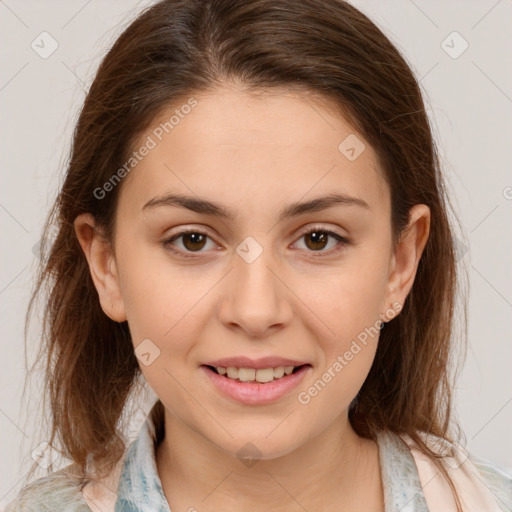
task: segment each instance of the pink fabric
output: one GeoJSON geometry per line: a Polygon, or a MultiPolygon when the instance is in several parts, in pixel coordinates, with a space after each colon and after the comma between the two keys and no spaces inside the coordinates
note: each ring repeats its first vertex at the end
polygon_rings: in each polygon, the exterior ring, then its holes
{"type": "Polygon", "coordinates": [[[116,491],[118,486],[124,461],[124,457],[109,476],[101,480],[90,481],[84,488],[82,491],[82,495],[92,512],[114,512],[117,495],[116,491]]]}
{"type": "MultiPolygon", "coordinates": [[[[478,470],[468,457],[468,452],[455,442],[452,456],[443,457],[442,462],[451,478],[458,493],[464,512],[502,512],[493,494],[482,480],[478,470]]],[[[421,452],[409,436],[402,437],[409,447],[417,468],[426,503],[430,512],[456,512],[456,504],[450,487],[445,477],[441,474],[432,460],[421,452]]]]}

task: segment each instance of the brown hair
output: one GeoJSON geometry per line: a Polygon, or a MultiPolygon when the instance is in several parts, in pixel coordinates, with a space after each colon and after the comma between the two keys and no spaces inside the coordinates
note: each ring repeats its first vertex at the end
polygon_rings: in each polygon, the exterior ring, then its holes
{"type": "MultiPolygon", "coordinates": [[[[145,10],[119,37],[99,67],[78,119],[65,181],[43,230],[43,258],[27,314],[27,325],[34,301],[46,284],[48,288],[44,312],[41,354],[46,364],[45,395],[49,397],[52,421],[50,445],[57,436],[65,454],[84,471],[89,456],[96,467],[112,468],[124,454],[125,442],[119,424],[125,403],[140,372],[126,322],[116,323],[104,314],[85,259],[72,224],[80,213],[90,212],[112,241],[114,230],[114,214],[122,182],[100,200],[94,194],[125,162],[135,142],[162,110],[194,94],[214,89],[219,85],[234,81],[252,91],[293,90],[324,98],[340,108],[351,124],[375,149],[391,191],[393,236],[396,244],[407,223],[412,205],[425,203],[431,210],[430,235],[418,267],[415,282],[400,314],[383,328],[373,366],[348,414],[358,435],[374,439],[380,430],[409,435],[438,465],[438,455],[425,444],[417,432],[427,432],[452,442],[451,378],[454,313],[459,286],[455,241],[447,210],[449,203],[432,134],[419,85],[406,61],[379,28],[357,9],[342,0],[164,0],[145,10]],[[49,239],[52,228],[57,234],[51,245],[49,239]]],[[[466,301],[463,306],[464,343],[466,339],[466,301]]],[[[162,416],[163,406],[159,402],[152,412],[162,416]]]]}

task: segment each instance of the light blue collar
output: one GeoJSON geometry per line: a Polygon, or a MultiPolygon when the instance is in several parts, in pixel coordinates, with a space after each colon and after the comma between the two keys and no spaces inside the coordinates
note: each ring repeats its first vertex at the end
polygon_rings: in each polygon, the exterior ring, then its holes
{"type": "Polygon", "coordinates": [[[399,436],[390,432],[380,432],[377,436],[377,441],[379,452],[381,474],[384,492],[385,506],[385,512],[428,512],[428,507],[422,489],[416,464],[409,448],[399,436]]]}
{"type": "Polygon", "coordinates": [[[117,491],[118,496],[115,506],[115,512],[171,512],[165,497],[157,470],[155,454],[155,434],[154,425],[149,415],[141,428],[136,439],[131,445],[126,456],[117,491]]]}

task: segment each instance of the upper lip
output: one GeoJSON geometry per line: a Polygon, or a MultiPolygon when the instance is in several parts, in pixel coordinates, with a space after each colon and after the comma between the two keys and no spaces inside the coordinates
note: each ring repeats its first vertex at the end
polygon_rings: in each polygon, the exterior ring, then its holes
{"type": "Polygon", "coordinates": [[[224,358],[204,363],[205,365],[217,367],[255,368],[253,369],[271,368],[291,366],[300,366],[308,364],[308,362],[270,356],[257,359],[253,359],[243,356],[239,356],[237,357],[232,357],[224,358]]]}

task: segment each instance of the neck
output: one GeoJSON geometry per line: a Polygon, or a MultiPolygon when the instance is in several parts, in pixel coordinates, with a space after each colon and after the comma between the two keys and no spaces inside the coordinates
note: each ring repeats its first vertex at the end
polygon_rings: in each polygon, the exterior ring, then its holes
{"type": "Polygon", "coordinates": [[[202,511],[222,509],[227,512],[237,511],[249,508],[255,512],[276,509],[284,512],[300,510],[300,505],[307,510],[383,510],[383,496],[377,447],[376,442],[359,437],[352,428],[346,415],[337,419],[319,435],[284,455],[271,459],[255,459],[252,464],[246,463],[235,454],[226,452],[198,433],[190,429],[166,410],[165,417],[165,437],[157,449],[157,466],[164,492],[172,510],[188,510],[194,507],[202,511]],[[369,487],[376,492],[368,492],[369,487]]]}

